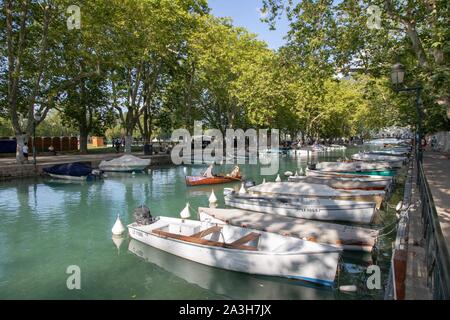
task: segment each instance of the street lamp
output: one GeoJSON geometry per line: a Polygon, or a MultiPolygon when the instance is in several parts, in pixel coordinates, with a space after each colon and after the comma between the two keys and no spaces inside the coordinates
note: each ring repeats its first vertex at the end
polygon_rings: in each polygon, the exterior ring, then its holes
{"type": "Polygon", "coordinates": [[[35,113],[33,119],[34,117],[33,126],[33,162],[35,166],[36,164],[36,149],[35,144],[36,132],[36,128],[37,124],[41,121],[41,115],[38,110],[38,112],[35,113]]]}
{"type": "Polygon", "coordinates": [[[421,98],[422,86],[418,85],[412,87],[408,87],[404,86],[405,67],[401,63],[397,63],[392,66],[391,71],[391,80],[394,87],[393,89],[397,92],[403,92],[401,91],[410,92],[415,92],[416,96],[415,102],[418,119],[417,127],[417,131],[415,136],[416,140],[417,154],[417,158],[418,164],[422,162],[423,157],[421,140],[422,142],[422,121],[423,115],[421,105],[422,101],[421,98]]]}

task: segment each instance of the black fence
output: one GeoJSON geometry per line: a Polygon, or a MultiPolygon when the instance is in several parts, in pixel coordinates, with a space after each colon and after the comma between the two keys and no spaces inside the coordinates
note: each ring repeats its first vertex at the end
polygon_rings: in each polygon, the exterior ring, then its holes
{"type": "Polygon", "coordinates": [[[426,260],[428,276],[428,285],[432,292],[434,300],[443,299],[447,300],[450,299],[450,256],[444,239],[433,198],[423,168],[422,162],[418,160],[418,182],[420,190],[422,209],[422,215],[424,238],[426,242],[425,248],[426,250],[426,260]]]}

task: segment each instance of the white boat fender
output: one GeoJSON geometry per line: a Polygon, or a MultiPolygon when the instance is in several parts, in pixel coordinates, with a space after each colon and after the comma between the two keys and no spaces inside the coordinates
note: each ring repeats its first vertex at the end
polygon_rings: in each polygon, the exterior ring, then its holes
{"type": "Polygon", "coordinates": [[[122,223],[118,214],[117,217],[117,218],[115,223],[112,229],[112,234],[118,236],[123,234],[125,230],[125,228],[122,223]]]}
{"type": "Polygon", "coordinates": [[[234,189],[232,188],[224,188],[223,193],[225,194],[223,195],[227,195],[230,194],[234,192],[234,189]]]}
{"type": "Polygon", "coordinates": [[[354,285],[343,285],[339,287],[339,290],[343,292],[355,292],[357,291],[357,287],[354,285]]]}
{"type": "Polygon", "coordinates": [[[262,183],[263,184],[267,183],[266,182],[266,179],[264,177],[262,183]]]}
{"type": "Polygon", "coordinates": [[[239,189],[239,194],[246,194],[246,190],[243,182],[241,185],[240,191],[239,189]]]}
{"type": "Polygon", "coordinates": [[[296,172],[295,170],[295,172],[294,176],[298,176],[299,175],[297,170],[296,172]]]}
{"type": "Polygon", "coordinates": [[[188,219],[190,216],[190,209],[189,211],[190,206],[189,203],[186,203],[186,205],[184,209],[180,212],[180,215],[182,219],[188,219]]]}
{"type": "Polygon", "coordinates": [[[215,203],[217,203],[217,199],[218,200],[215,194],[213,189],[212,189],[209,199],[208,199],[210,204],[215,203]]]}
{"type": "Polygon", "coordinates": [[[278,173],[276,180],[274,181],[278,182],[281,182],[282,181],[280,176],[278,173]]]}
{"type": "Polygon", "coordinates": [[[294,174],[290,171],[287,171],[283,174],[288,177],[289,177],[293,175],[294,174]]]}
{"type": "Polygon", "coordinates": [[[304,174],[303,168],[301,166],[300,171],[300,175],[303,176],[304,174]]]}

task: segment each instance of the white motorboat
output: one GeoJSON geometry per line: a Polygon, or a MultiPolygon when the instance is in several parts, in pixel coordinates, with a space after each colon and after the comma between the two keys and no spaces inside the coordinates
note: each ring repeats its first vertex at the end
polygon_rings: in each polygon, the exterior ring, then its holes
{"type": "Polygon", "coordinates": [[[383,170],[387,170],[391,169],[391,164],[387,162],[375,163],[369,163],[361,161],[357,161],[353,162],[322,162],[316,164],[316,169],[322,171],[370,171],[383,170]]]}
{"type": "Polygon", "coordinates": [[[391,167],[396,168],[402,167],[403,166],[405,161],[406,161],[406,157],[397,156],[385,155],[374,154],[366,153],[358,153],[353,155],[352,154],[352,159],[359,161],[372,161],[376,164],[379,162],[388,163],[391,167]]]}
{"type": "Polygon", "coordinates": [[[132,155],[124,155],[124,156],[108,161],[102,161],[99,166],[99,169],[103,171],[120,172],[125,172],[142,171],[150,165],[150,159],[143,159],[136,157],[132,155]]]}
{"type": "Polygon", "coordinates": [[[336,274],[341,249],[335,246],[325,245],[277,234],[227,225],[218,225],[213,223],[165,217],[160,217],[152,223],[147,225],[141,225],[134,223],[128,225],[129,233],[132,238],[151,246],[183,258],[213,267],[252,274],[299,279],[329,286],[333,285],[336,274]]]}
{"type": "Polygon", "coordinates": [[[373,202],[359,202],[343,200],[323,199],[324,198],[291,197],[272,195],[256,195],[231,193],[225,196],[225,204],[232,207],[269,214],[273,214],[298,218],[328,221],[342,221],[356,223],[368,224],[372,222],[376,212],[376,204],[373,202]]]}
{"type": "Polygon", "coordinates": [[[298,198],[320,198],[340,200],[348,200],[364,202],[375,202],[378,210],[380,208],[386,194],[384,191],[376,190],[346,190],[334,189],[326,185],[301,183],[281,182],[269,182],[255,186],[248,189],[249,193],[254,194],[269,194],[281,196],[288,196],[298,198]]]}
{"type": "Polygon", "coordinates": [[[353,178],[325,176],[289,176],[287,180],[290,182],[309,183],[318,184],[324,184],[336,189],[353,190],[351,189],[372,190],[384,190],[389,188],[391,184],[391,180],[375,180],[367,178],[353,178]]]}

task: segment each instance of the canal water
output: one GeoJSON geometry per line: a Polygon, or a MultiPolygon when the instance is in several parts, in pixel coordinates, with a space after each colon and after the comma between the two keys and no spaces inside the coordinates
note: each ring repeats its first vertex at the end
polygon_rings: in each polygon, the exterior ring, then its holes
{"type": "MultiPolygon", "coordinates": [[[[133,210],[143,203],[150,208],[153,216],[161,215],[177,217],[188,201],[195,211],[200,206],[208,206],[208,198],[213,188],[219,200],[219,207],[223,207],[223,187],[239,187],[238,183],[211,187],[186,187],[184,176],[200,174],[206,165],[183,165],[153,168],[150,173],[132,174],[111,174],[103,181],[81,183],[59,181],[48,178],[30,179],[0,182],[0,299],[270,299],[383,299],[384,289],[369,290],[366,285],[369,275],[365,273],[368,266],[375,263],[381,268],[382,288],[387,281],[391,254],[391,244],[395,234],[390,226],[395,219],[393,209],[381,213],[375,228],[384,228],[382,232],[390,233],[383,237],[375,254],[345,253],[340,264],[335,286],[356,284],[358,290],[354,293],[344,293],[334,288],[328,288],[288,279],[256,276],[209,267],[185,260],[146,246],[126,237],[120,240],[112,239],[111,229],[119,213],[124,225],[133,222],[133,210]],[[69,290],[66,283],[70,274],[66,273],[69,266],[79,266],[81,273],[81,290],[69,290]]],[[[281,156],[279,173],[289,170],[294,172],[306,166],[306,159],[286,156],[281,156]]],[[[262,179],[258,165],[241,165],[241,170],[247,179],[260,183],[262,179]]],[[[355,149],[324,154],[319,157],[319,161],[332,160],[352,155],[355,149]]],[[[394,195],[390,202],[393,207],[402,195],[402,181],[399,177],[394,195]]],[[[232,164],[216,167],[216,172],[232,170],[232,164]]],[[[266,176],[266,181],[274,181],[277,176],[266,176]]],[[[197,219],[193,211],[192,218],[197,219]]]]}

